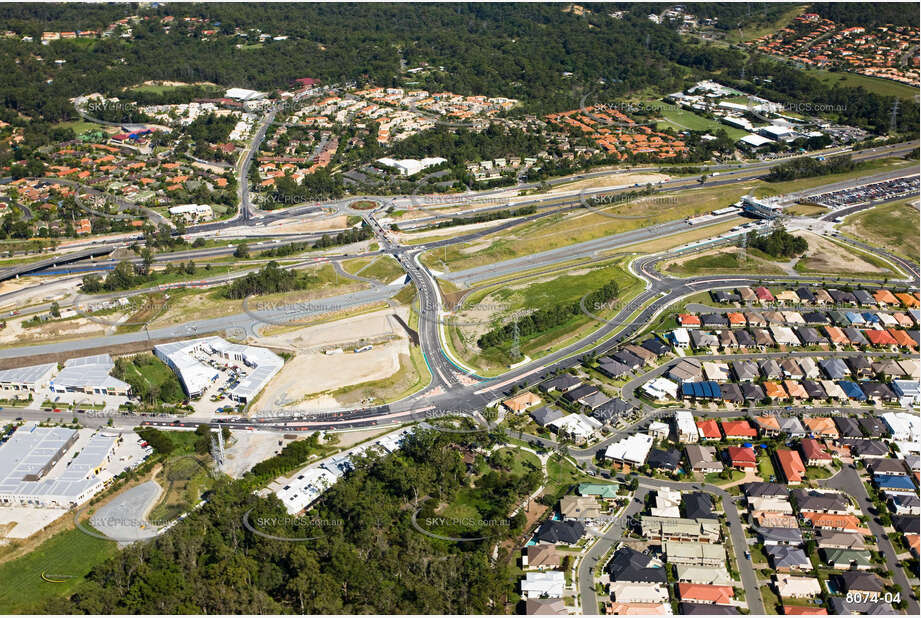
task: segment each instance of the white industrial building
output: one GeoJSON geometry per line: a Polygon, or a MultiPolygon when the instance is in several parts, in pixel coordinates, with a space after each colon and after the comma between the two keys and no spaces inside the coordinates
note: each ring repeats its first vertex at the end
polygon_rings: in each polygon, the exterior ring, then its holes
{"type": "Polygon", "coordinates": [[[274,492],[283,504],[289,514],[296,514],[313,504],[322,494],[352,468],[352,458],[373,448],[387,455],[399,449],[404,437],[413,431],[413,427],[392,432],[373,441],[359,445],[343,453],[336,454],[320,462],[316,462],[301,470],[294,476],[286,480],[283,487],[274,492]]]}
{"type": "Polygon", "coordinates": [[[653,443],[653,438],[646,434],[634,434],[608,446],[605,452],[605,457],[610,460],[622,465],[637,466],[644,464],[653,443]]]}
{"type": "Polygon", "coordinates": [[[381,158],[377,160],[378,163],[396,169],[401,176],[411,176],[423,170],[446,162],[447,160],[440,157],[431,157],[419,160],[415,159],[403,159],[381,158]]]}
{"type": "Polygon", "coordinates": [[[131,389],[130,385],[111,376],[110,372],[114,367],[114,362],[108,354],[102,354],[72,359],[65,361],[64,368],[49,381],[50,391],[57,393],[82,393],[96,395],[129,396],[131,389]]]}
{"type": "Polygon", "coordinates": [[[203,220],[210,220],[213,216],[213,211],[210,205],[196,204],[184,204],[168,208],[171,215],[181,217],[186,220],[190,221],[203,220]]]}
{"type": "Polygon", "coordinates": [[[46,363],[48,364],[37,365],[4,370],[0,371],[0,388],[8,390],[34,392],[49,385],[51,379],[57,370],[57,363],[46,363]]]}
{"type": "Polygon", "coordinates": [[[282,368],[284,360],[269,350],[257,347],[231,343],[217,336],[162,344],[154,346],[154,353],[176,373],[189,397],[198,397],[218,378],[220,371],[210,363],[247,367],[250,371],[228,394],[231,399],[244,403],[252,400],[282,368]]]}
{"type": "Polygon", "coordinates": [[[674,417],[675,423],[676,437],[679,443],[696,443],[699,439],[699,432],[693,414],[689,411],[676,411],[674,417]]]}
{"type": "Polygon", "coordinates": [[[266,93],[242,88],[229,88],[225,94],[225,98],[236,99],[234,100],[245,101],[258,100],[266,97],[266,93]]]}
{"type": "Polygon", "coordinates": [[[66,464],[62,470],[58,470],[79,437],[78,431],[59,427],[40,427],[36,425],[27,425],[18,428],[0,448],[0,504],[42,507],[72,508],[83,503],[103,488],[105,480],[100,474],[104,465],[108,462],[120,438],[116,435],[94,434],[66,464]]]}

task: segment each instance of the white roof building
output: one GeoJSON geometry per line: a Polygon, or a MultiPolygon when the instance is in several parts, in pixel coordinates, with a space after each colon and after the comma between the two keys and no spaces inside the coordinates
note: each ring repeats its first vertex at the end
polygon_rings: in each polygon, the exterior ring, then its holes
{"type": "Polygon", "coordinates": [[[770,144],[774,143],[774,141],[765,137],[755,134],[750,134],[743,137],[738,141],[746,145],[751,147],[756,148],[770,144]]]}
{"type": "Polygon", "coordinates": [[[653,438],[646,434],[634,434],[608,446],[605,452],[605,457],[619,463],[635,466],[641,465],[645,462],[653,443],[653,438]]]}
{"type": "Polygon", "coordinates": [[[680,348],[684,349],[690,347],[690,336],[687,329],[682,327],[683,328],[677,328],[672,331],[673,340],[676,348],[680,348]]]}
{"type": "Polygon", "coordinates": [[[377,159],[377,163],[396,169],[401,176],[411,176],[427,168],[435,166],[446,162],[446,159],[439,157],[424,158],[420,160],[414,159],[401,159],[399,160],[386,157],[377,159]]]}
{"type": "Polygon", "coordinates": [[[674,382],[661,376],[643,385],[642,390],[652,398],[656,400],[661,400],[669,398],[676,399],[678,392],[678,385],[674,382]]]}
{"type": "Polygon", "coordinates": [[[49,385],[51,390],[58,393],[71,392],[80,392],[90,394],[115,395],[126,395],[130,393],[130,385],[109,375],[115,364],[107,353],[67,360],[63,369],[51,379],[49,385]]]}
{"type": "Polygon", "coordinates": [[[534,572],[527,573],[521,583],[522,595],[525,599],[532,598],[562,598],[565,586],[565,574],[561,571],[534,572]]]}
{"type": "Polygon", "coordinates": [[[910,408],[914,408],[921,404],[921,392],[919,392],[919,382],[912,380],[893,380],[891,385],[892,389],[899,398],[900,403],[903,407],[910,408]]]}
{"type": "Polygon", "coordinates": [[[556,428],[557,432],[565,432],[571,435],[577,440],[586,440],[592,437],[595,433],[603,424],[597,420],[583,414],[570,414],[550,422],[546,425],[556,428]]]}
{"type": "Polygon", "coordinates": [[[647,430],[654,439],[661,440],[667,439],[670,431],[668,424],[660,421],[655,421],[650,423],[647,430]]]}
{"type": "Polygon", "coordinates": [[[888,412],[880,415],[892,433],[893,440],[902,441],[918,442],[921,441],[921,418],[912,414],[901,412],[888,412]]]}
{"type": "Polygon", "coordinates": [[[104,481],[99,475],[102,467],[108,460],[120,438],[103,434],[95,434],[60,473],[56,469],[79,438],[77,430],[54,427],[41,427],[34,425],[26,425],[17,429],[13,434],[0,448],[0,504],[29,506],[70,508],[80,504],[102,489],[104,481]]]}
{"type": "Polygon", "coordinates": [[[657,490],[655,501],[656,505],[650,509],[650,514],[655,517],[677,518],[681,518],[680,509],[682,495],[680,491],[671,490],[670,488],[665,487],[657,490]]]}
{"type": "Polygon", "coordinates": [[[699,432],[692,413],[688,411],[677,411],[674,416],[676,431],[676,436],[679,443],[696,443],[699,439],[699,432]]]}
{"type": "Polygon", "coordinates": [[[719,362],[705,361],[702,365],[703,370],[706,380],[721,382],[729,381],[729,366],[724,362],[719,362]]]}
{"type": "Polygon", "coordinates": [[[33,391],[48,385],[51,378],[57,370],[57,363],[49,363],[45,364],[24,367],[4,370],[0,371],[0,388],[4,388],[12,390],[26,390],[33,391]]]}
{"type": "Polygon", "coordinates": [[[283,359],[269,350],[257,347],[230,343],[218,336],[162,344],[154,347],[154,354],[175,371],[187,393],[190,397],[200,396],[208,386],[218,378],[219,371],[207,363],[208,356],[215,356],[220,360],[236,366],[244,366],[252,370],[228,393],[232,399],[242,402],[251,401],[281,369],[284,363],[283,359]]]}
{"type": "Polygon", "coordinates": [[[225,96],[227,98],[243,101],[258,100],[266,97],[266,93],[242,88],[231,88],[226,91],[225,96]]]}
{"type": "Polygon", "coordinates": [[[800,342],[798,338],[791,328],[777,325],[770,325],[769,329],[775,341],[779,345],[799,346],[800,342]]]}
{"type": "Polygon", "coordinates": [[[213,211],[210,205],[196,204],[187,204],[170,207],[169,210],[170,214],[182,216],[188,218],[209,218],[213,217],[213,211]]]}

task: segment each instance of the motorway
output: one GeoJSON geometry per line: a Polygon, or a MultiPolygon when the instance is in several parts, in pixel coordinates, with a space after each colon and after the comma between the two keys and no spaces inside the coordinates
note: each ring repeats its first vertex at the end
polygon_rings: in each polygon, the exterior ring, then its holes
{"type": "MultiPolygon", "coordinates": [[[[361,213],[382,246],[376,254],[389,253],[399,261],[417,288],[420,346],[432,376],[431,384],[418,393],[389,405],[316,414],[269,413],[262,417],[211,421],[213,426],[283,432],[356,429],[418,421],[430,409],[466,415],[519,389],[531,388],[555,372],[573,367],[589,355],[601,355],[641,333],[661,313],[678,301],[700,291],[803,280],[816,281],[823,277],[717,275],[679,279],[662,274],[656,267],[668,254],[645,255],[634,259],[630,269],[645,282],[646,289],[588,336],[553,353],[513,369],[492,380],[481,380],[451,361],[445,353],[440,326],[443,303],[434,274],[419,261],[421,251],[470,241],[559,211],[580,207],[571,197],[548,196],[545,211],[508,221],[480,231],[417,246],[397,245],[372,212],[361,213]]],[[[297,319],[284,306],[254,315],[246,311],[230,316],[195,320],[185,324],[142,332],[124,333],[108,337],[0,350],[0,358],[26,358],[32,355],[116,345],[123,343],[203,334],[238,329],[253,335],[255,326],[264,321],[297,319]]],[[[672,222],[647,231],[639,230],[577,247],[542,253],[533,257],[445,275],[447,279],[469,283],[611,249],[636,240],[681,231],[685,222],[672,222]]],[[[118,430],[144,423],[172,428],[187,423],[171,418],[77,412],[83,424],[100,427],[111,422],[118,430]]],[[[603,538],[592,548],[581,565],[578,580],[584,610],[593,611],[597,608],[589,576],[594,561],[611,547],[603,538]]],[[[703,488],[722,499],[733,546],[737,556],[747,547],[736,506],[727,492],[715,486],[703,488]]],[[[368,289],[317,302],[352,307],[389,299],[400,287],[374,286],[368,289]]],[[[739,559],[740,574],[752,613],[764,613],[756,578],[750,562],[739,559]]],[[[709,179],[706,186],[732,183],[762,175],[770,165],[760,162],[709,179]]],[[[255,225],[246,182],[240,182],[240,218],[232,224],[255,225]]],[[[0,409],[0,417],[42,420],[54,415],[44,409],[0,409]]],[[[241,161],[241,173],[247,169],[271,120],[263,121],[251,146],[241,161]]],[[[910,285],[918,286],[918,266],[906,260],[880,252],[908,272],[910,285]]],[[[908,150],[913,144],[860,152],[861,158],[874,158],[908,150]]],[[[588,470],[596,469],[590,459],[604,444],[572,453],[588,470]]],[[[661,190],[674,190],[700,186],[696,179],[676,179],[661,190]]],[[[666,485],[687,491],[690,484],[643,479],[645,489],[666,485]]],[[[615,435],[622,435],[663,412],[645,409],[645,417],[615,435]]],[[[884,284],[871,278],[831,278],[841,285],[852,282],[884,284]]],[[[897,561],[891,545],[880,543],[888,561],[897,561]]],[[[183,251],[181,257],[191,259],[201,252],[183,251]]],[[[211,224],[210,231],[230,224],[226,222],[211,224]]],[[[227,248],[209,248],[211,256],[227,248]]],[[[316,206],[304,208],[305,213],[316,211],[316,206]]],[[[713,415],[727,415],[731,411],[716,411],[713,415]]],[[[70,421],[71,411],[60,413],[70,421]]],[[[289,209],[282,216],[297,216],[289,209]]],[[[839,238],[858,247],[863,244],[839,238]]],[[[541,443],[554,443],[531,436],[541,443]]]]}

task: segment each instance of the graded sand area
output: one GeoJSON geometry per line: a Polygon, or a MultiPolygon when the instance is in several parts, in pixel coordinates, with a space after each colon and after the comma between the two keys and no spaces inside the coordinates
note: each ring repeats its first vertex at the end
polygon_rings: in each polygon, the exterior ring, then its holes
{"type": "Polygon", "coordinates": [[[0,544],[4,544],[4,539],[24,539],[39,531],[53,522],[66,513],[67,509],[55,508],[36,508],[20,506],[5,506],[0,508],[0,544]]]}
{"type": "Polygon", "coordinates": [[[396,310],[404,320],[408,319],[408,308],[395,309],[388,309],[261,338],[258,343],[282,349],[289,349],[295,353],[254,404],[252,410],[253,415],[281,409],[318,409],[335,407],[339,405],[329,393],[353,385],[387,378],[400,371],[400,354],[409,355],[409,336],[392,315],[396,310]],[[372,349],[356,354],[353,349],[372,344],[372,349]]]}
{"type": "Polygon", "coordinates": [[[802,232],[798,234],[807,240],[809,247],[805,255],[797,264],[796,268],[801,272],[871,274],[890,273],[888,269],[864,259],[862,255],[832,241],[810,232],[802,232]]]}
{"type": "Polygon", "coordinates": [[[256,464],[278,454],[285,445],[289,444],[293,440],[285,439],[281,433],[238,431],[233,431],[229,445],[225,447],[225,455],[221,471],[234,478],[240,478],[256,464]]]}

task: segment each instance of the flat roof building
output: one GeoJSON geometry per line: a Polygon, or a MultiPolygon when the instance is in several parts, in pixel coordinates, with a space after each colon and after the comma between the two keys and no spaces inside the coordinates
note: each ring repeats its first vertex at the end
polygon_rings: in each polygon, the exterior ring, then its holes
{"type": "Polygon", "coordinates": [[[208,356],[215,356],[228,364],[239,366],[242,365],[252,370],[228,393],[233,400],[245,403],[252,400],[282,368],[284,360],[273,352],[264,348],[231,343],[219,337],[214,336],[198,339],[161,344],[154,347],[154,353],[176,373],[189,397],[199,397],[218,377],[219,371],[208,363],[208,356]]]}
{"type": "Polygon", "coordinates": [[[51,391],[59,393],[72,392],[91,394],[129,396],[131,389],[130,385],[110,375],[111,371],[114,367],[114,363],[108,354],[103,354],[67,360],[63,369],[51,379],[49,384],[51,391]]]}

